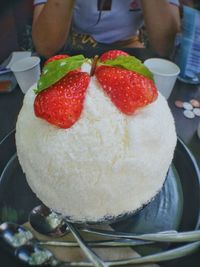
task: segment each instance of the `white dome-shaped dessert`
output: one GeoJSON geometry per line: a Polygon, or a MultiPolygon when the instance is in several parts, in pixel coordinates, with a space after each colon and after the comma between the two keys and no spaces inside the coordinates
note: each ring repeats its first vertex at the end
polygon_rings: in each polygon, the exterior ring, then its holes
{"type": "Polygon", "coordinates": [[[162,187],[169,167],[172,161],[176,140],[174,121],[167,103],[163,96],[159,94],[157,100],[143,108],[139,109],[131,116],[125,115],[119,111],[100,87],[95,78],[92,76],[87,92],[83,111],[79,120],[70,129],[61,129],[35,116],[33,106],[35,95],[32,87],[25,96],[24,102],[18,118],[16,129],[16,141],[18,158],[31,188],[45,205],[77,221],[95,221],[102,220],[108,216],[116,216],[135,211],[151,200],[162,187]]]}

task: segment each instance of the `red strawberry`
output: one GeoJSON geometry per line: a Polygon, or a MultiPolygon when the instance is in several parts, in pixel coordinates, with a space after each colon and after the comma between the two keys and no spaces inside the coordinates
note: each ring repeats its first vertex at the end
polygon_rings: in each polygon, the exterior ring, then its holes
{"type": "Polygon", "coordinates": [[[109,50],[109,51],[102,54],[99,59],[101,62],[104,62],[108,60],[114,59],[119,56],[128,56],[129,54],[121,50],[109,50]]]}
{"type": "Polygon", "coordinates": [[[127,115],[132,115],[138,108],[143,107],[152,102],[156,99],[158,94],[155,86],[153,81],[142,75],[132,71],[116,67],[104,66],[97,67],[97,68],[95,73],[98,81],[101,85],[104,90],[111,99],[111,100],[116,106],[119,110],[127,115]]]}
{"type": "Polygon", "coordinates": [[[90,80],[90,76],[84,72],[72,72],[69,73],[56,83],[40,93],[36,96],[34,104],[34,111],[36,116],[44,119],[50,123],[55,125],[61,128],[70,128],[79,118],[83,109],[83,105],[87,88],[90,80]]]}
{"type": "Polygon", "coordinates": [[[70,56],[66,54],[59,54],[61,55],[56,55],[51,57],[45,61],[44,65],[45,65],[53,61],[62,59],[67,58],[70,56]]]}

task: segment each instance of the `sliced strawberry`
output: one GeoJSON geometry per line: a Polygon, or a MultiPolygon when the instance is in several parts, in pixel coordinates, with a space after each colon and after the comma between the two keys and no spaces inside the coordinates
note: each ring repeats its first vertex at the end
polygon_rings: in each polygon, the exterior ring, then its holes
{"type": "Polygon", "coordinates": [[[131,115],[139,108],[143,107],[152,102],[157,98],[158,93],[153,81],[142,75],[132,71],[116,67],[105,66],[101,66],[96,68],[95,74],[98,81],[101,85],[103,89],[107,94],[119,110],[127,115],[131,115]]]}
{"type": "Polygon", "coordinates": [[[45,61],[44,65],[45,65],[53,61],[62,59],[67,58],[70,56],[66,54],[59,54],[61,55],[56,55],[51,57],[45,61]]]}
{"type": "Polygon", "coordinates": [[[119,56],[128,56],[129,54],[121,50],[110,50],[106,52],[101,55],[99,59],[101,62],[104,62],[108,60],[114,59],[119,56]]]}
{"type": "Polygon", "coordinates": [[[90,80],[90,76],[84,72],[70,72],[60,80],[56,83],[40,93],[36,96],[34,104],[34,111],[36,116],[40,118],[44,119],[50,123],[57,126],[61,128],[70,128],[79,118],[81,114],[83,107],[86,91],[90,80]]]}

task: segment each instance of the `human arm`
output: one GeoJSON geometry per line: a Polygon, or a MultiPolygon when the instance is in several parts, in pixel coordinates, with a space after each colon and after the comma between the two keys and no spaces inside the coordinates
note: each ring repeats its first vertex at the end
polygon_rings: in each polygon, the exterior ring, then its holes
{"type": "Polygon", "coordinates": [[[169,2],[165,0],[141,0],[142,7],[143,11],[145,25],[150,42],[153,48],[159,55],[164,56],[169,56],[170,53],[173,47],[174,41],[176,34],[180,29],[180,20],[179,9],[176,5],[169,4],[169,2]]]}
{"type": "Polygon", "coordinates": [[[59,51],[63,46],[67,38],[70,28],[73,8],[76,0],[49,0],[44,4],[36,5],[34,9],[32,30],[32,34],[33,42],[38,53],[45,57],[49,57],[59,51]]]}

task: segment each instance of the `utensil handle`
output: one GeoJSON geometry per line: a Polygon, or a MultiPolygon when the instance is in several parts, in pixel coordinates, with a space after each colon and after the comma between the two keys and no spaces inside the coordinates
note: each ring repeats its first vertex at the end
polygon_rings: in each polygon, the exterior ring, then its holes
{"type": "Polygon", "coordinates": [[[92,251],[89,247],[84,241],[76,228],[73,224],[66,221],[66,223],[68,227],[75,239],[79,245],[81,249],[82,249],[86,256],[94,265],[94,266],[99,267],[108,267],[108,265],[104,262],[102,260],[99,256],[97,256],[95,252],[92,251]]]}
{"type": "Polygon", "coordinates": [[[111,261],[107,262],[109,266],[129,265],[149,263],[154,263],[161,262],[169,260],[171,260],[183,257],[195,252],[196,251],[200,248],[200,241],[198,241],[193,243],[185,245],[184,245],[180,247],[163,252],[153,254],[153,255],[138,257],[130,259],[126,259],[117,261],[111,261]]]}
{"type": "Polygon", "coordinates": [[[176,243],[183,242],[190,242],[199,241],[200,239],[200,230],[197,230],[185,232],[169,231],[155,233],[136,235],[128,233],[124,233],[110,230],[103,230],[91,228],[85,228],[83,229],[79,229],[83,231],[101,236],[111,237],[114,238],[131,239],[156,242],[172,242],[176,243]]]}

